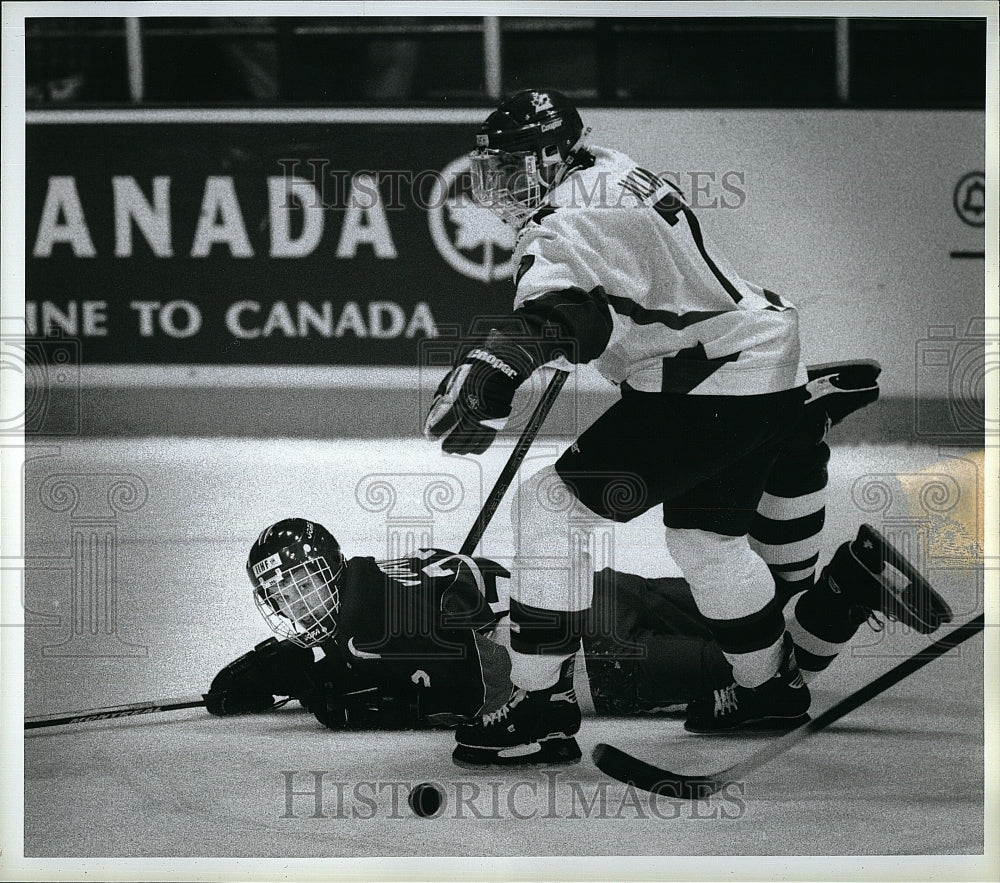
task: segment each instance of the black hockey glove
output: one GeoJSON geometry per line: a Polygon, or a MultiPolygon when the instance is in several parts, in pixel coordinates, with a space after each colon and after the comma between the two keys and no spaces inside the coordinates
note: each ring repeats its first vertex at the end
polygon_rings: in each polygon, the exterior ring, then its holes
{"type": "Polygon", "coordinates": [[[419,711],[416,701],[416,689],[404,695],[386,689],[377,676],[378,662],[363,662],[352,660],[337,643],[332,641],[322,645],[326,656],[314,666],[315,683],[313,691],[302,701],[323,725],[333,730],[380,729],[396,729],[411,728],[418,725],[419,711]]]}
{"type": "Polygon", "coordinates": [[[879,395],[878,378],[882,370],[878,362],[871,360],[856,360],[844,362],[806,366],[808,381],[806,386],[807,396],[803,413],[802,430],[814,437],[817,444],[821,442],[830,428],[840,423],[846,416],[875,401],[879,395]]]}
{"type": "Polygon", "coordinates": [[[494,329],[483,345],[475,347],[445,376],[437,389],[425,422],[424,433],[428,439],[441,439],[444,452],[459,454],[480,454],[487,450],[510,414],[512,401],[516,390],[536,367],[530,353],[494,329]]]}
{"type": "Polygon", "coordinates": [[[288,696],[300,699],[311,691],[313,686],[310,670],[314,664],[313,651],[289,642],[270,638],[257,645],[254,649],[225,666],[213,680],[208,693],[204,694],[207,709],[211,714],[220,716],[260,712],[274,706],[276,696],[288,696]]]}

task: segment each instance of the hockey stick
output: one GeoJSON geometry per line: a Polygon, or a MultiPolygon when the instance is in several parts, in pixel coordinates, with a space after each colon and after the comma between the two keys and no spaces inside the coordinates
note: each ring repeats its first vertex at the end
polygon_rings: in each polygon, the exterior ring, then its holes
{"type": "Polygon", "coordinates": [[[507,462],[496,481],[485,502],[474,524],[460,549],[459,554],[468,556],[473,554],[507,490],[512,482],[522,462],[570,373],[557,368],[515,446],[507,462]]]}
{"type": "Polygon", "coordinates": [[[124,717],[203,706],[207,703],[202,696],[191,696],[102,708],[88,709],[68,714],[45,715],[25,718],[25,730],[29,729],[124,717]]]}
{"type": "Polygon", "coordinates": [[[718,772],[704,775],[685,775],[656,767],[604,743],[597,744],[592,753],[594,763],[601,771],[618,780],[657,795],[691,800],[706,798],[727,784],[738,781],[769,762],[809,736],[824,729],[832,723],[888,689],[922,667],[984,630],[984,614],[976,617],[907,659],[817,716],[770,743],[741,761],[718,772]]]}

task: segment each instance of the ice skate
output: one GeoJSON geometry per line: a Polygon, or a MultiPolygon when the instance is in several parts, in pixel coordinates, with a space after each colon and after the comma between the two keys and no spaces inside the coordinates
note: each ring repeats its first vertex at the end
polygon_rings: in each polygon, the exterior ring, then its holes
{"type": "Polygon", "coordinates": [[[690,732],[701,734],[718,734],[744,731],[789,730],[809,720],[810,693],[798,669],[790,636],[786,633],[784,638],[783,657],[778,671],[773,677],[757,688],[750,689],[735,683],[715,691],[712,695],[699,698],[689,703],[685,729],[690,732]]]}
{"type": "Polygon", "coordinates": [[[469,767],[561,764],[576,764],[582,756],[574,735],[578,732],[581,722],[581,714],[573,685],[573,658],[564,662],[558,682],[550,689],[530,691],[516,688],[507,702],[495,711],[484,715],[474,722],[460,726],[456,732],[457,744],[452,756],[456,765],[469,767]]]}
{"type": "Polygon", "coordinates": [[[840,547],[820,576],[820,584],[824,584],[833,592],[841,594],[853,604],[853,614],[860,623],[878,613],[924,634],[929,634],[952,620],[952,612],[949,606],[916,569],[872,525],[862,524],[855,540],[840,547]]]}

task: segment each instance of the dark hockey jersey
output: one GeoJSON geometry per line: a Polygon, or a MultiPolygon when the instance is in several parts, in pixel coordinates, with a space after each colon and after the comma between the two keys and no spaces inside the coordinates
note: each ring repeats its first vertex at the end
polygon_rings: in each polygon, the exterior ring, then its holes
{"type": "Polygon", "coordinates": [[[413,557],[382,561],[367,557],[350,558],[341,588],[336,644],[358,673],[374,680],[387,692],[419,695],[420,715],[435,723],[454,723],[474,715],[492,703],[490,693],[509,688],[507,651],[483,636],[506,611],[497,594],[497,577],[509,578],[509,572],[496,562],[435,549],[420,549],[413,557]]]}

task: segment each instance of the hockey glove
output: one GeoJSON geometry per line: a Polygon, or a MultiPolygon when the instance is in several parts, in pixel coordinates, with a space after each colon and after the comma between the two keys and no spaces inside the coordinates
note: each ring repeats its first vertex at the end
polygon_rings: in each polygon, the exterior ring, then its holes
{"type": "Polygon", "coordinates": [[[430,439],[441,439],[444,452],[459,454],[480,454],[487,450],[510,414],[512,401],[516,390],[536,366],[526,350],[494,330],[483,345],[470,350],[459,364],[446,375],[437,389],[424,425],[424,435],[430,439]]]}
{"type": "Polygon", "coordinates": [[[300,698],[312,690],[313,682],[309,671],[314,664],[312,650],[285,641],[269,638],[223,668],[213,680],[208,693],[204,694],[207,709],[211,714],[221,716],[259,712],[273,707],[276,695],[300,698]]]}
{"type": "Polygon", "coordinates": [[[806,385],[807,397],[803,414],[803,430],[812,433],[820,443],[830,428],[840,423],[846,416],[876,400],[879,395],[878,377],[882,369],[878,362],[871,360],[857,360],[836,363],[806,366],[808,381],[806,385]]]}
{"type": "Polygon", "coordinates": [[[415,726],[419,716],[415,703],[388,690],[378,680],[374,671],[368,668],[379,663],[360,664],[352,661],[338,643],[330,642],[324,645],[326,656],[314,666],[316,680],[313,691],[302,702],[325,727],[336,730],[352,729],[397,729],[415,726]]]}

